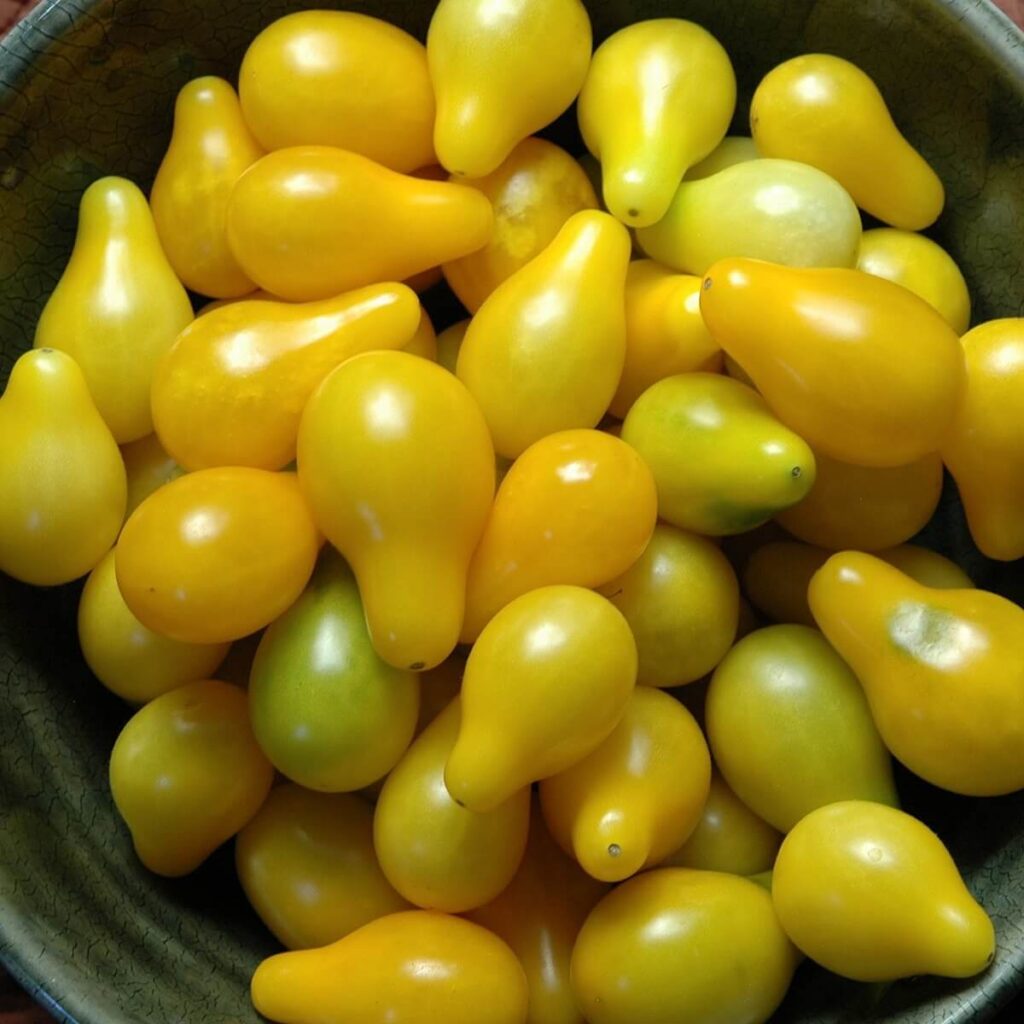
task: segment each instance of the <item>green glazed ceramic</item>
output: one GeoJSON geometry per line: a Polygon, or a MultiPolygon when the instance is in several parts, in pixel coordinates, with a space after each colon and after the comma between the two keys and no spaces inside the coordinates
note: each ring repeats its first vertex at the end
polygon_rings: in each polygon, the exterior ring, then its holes
{"type": "MultiPolygon", "coordinates": [[[[128,711],[90,677],[74,641],[77,586],[39,592],[0,577],[0,958],[59,1019],[91,1024],[223,1024],[258,1021],[248,999],[248,979],[259,958],[274,950],[274,942],[247,907],[234,880],[230,847],[220,852],[192,878],[171,883],[143,871],[108,796],[107,753],[128,711]]],[[[36,320],[70,250],[79,194],[102,174],[126,175],[148,188],[168,136],[175,93],[190,77],[212,73],[234,78],[247,42],[271,19],[312,4],[283,0],[47,0],[0,44],[0,384],[32,337],[36,320]]],[[[985,0],[594,0],[588,3],[598,39],[634,20],[671,14],[695,19],[721,39],[734,61],[742,87],[736,127],[744,130],[747,101],[759,78],[777,62],[805,51],[831,51],[856,61],[879,82],[899,125],[939,171],[948,189],[948,209],[934,233],[963,267],[975,300],[975,320],[1024,314],[1024,37],[985,0]]],[[[940,831],[996,925],[999,943],[997,961],[984,976],[966,983],[927,979],[886,986],[858,986],[805,964],[777,1018],[781,1022],[901,1022],[921,1024],[986,1020],[1024,985],[1024,797],[969,802],[902,777],[904,803],[940,831]]],[[[982,585],[1024,600],[1024,566],[988,563],[972,548],[955,494],[949,486],[942,505],[924,540],[959,559],[982,585]]],[[[423,38],[434,3],[395,0],[336,3],[317,0],[319,6],[357,9],[397,23],[423,38]]],[[[579,146],[569,116],[551,132],[568,145],[579,146]]]]}

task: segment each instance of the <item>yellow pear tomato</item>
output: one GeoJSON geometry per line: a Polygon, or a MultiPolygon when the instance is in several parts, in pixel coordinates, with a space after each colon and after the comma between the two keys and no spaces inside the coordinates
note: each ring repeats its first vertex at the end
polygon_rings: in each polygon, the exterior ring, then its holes
{"type": "Polygon", "coordinates": [[[349,290],[385,281],[398,281],[481,248],[491,236],[493,218],[490,203],[477,189],[400,174],[359,154],[326,146],[300,146],[274,151],[253,164],[236,183],[228,207],[228,238],[232,251],[247,275],[266,291],[290,301],[307,301],[328,298],[349,290]]]}
{"type": "Polygon", "coordinates": [[[586,872],[601,881],[616,882],[659,862],[682,843],[697,825],[708,794],[711,767],[710,756],[702,731],[690,712],[672,697],[653,687],[636,687],[617,727],[595,750],[565,770],[540,782],[540,797],[545,820],[562,849],[572,853],[586,872]]]}
{"type": "Polygon", "coordinates": [[[434,162],[432,139],[435,108],[424,46],[412,36],[384,20],[351,11],[304,10],[274,20],[255,37],[246,50],[238,77],[242,110],[251,130],[265,148],[274,150],[311,144],[328,146],[359,153],[397,171],[407,173],[434,162]]]}
{"type": "Polygon", "coordinates": [[[445,768],[444,783],[453,798],[468,808],[485,811],[502,803],[523,787],[564,770],[597,748],[621,720],[634,689],[637,667],[636,646],[625,618],[608,600],[578,586],[548,586],[527,592],[504,607],[486,626],[470,652],[461,689],[462,720],[445,768]]]}
{"type": "Polygon", "coordinates": [[[611,402],[621,375],[625,351],[624,287],[630,252],[628,231],[608,214],[587,209],[570,217],[545,249],[493,291],[469,324],[458,356],[457,373],[483,409],[498,453],[513,459],[538,439],[561,430],[597,426],[611,402]]]}
{"type": "Polygon", "coordinates": [[[389,881],[402,896],[421,907],[459,913],[483,905],[503,891],[517,871],[526,846],[530,812],[530,787],[517,788],[507,799],[482,814],[464,807],[451,796],[444,782],[444,769],[459,732],[461,714],[460,700],[456,699],[422,732],[388,776],[377,801],[374,822],[374,841],[379,863],[389,881]]]}
{"type": "Polygon", "coordinates": [[[177,276],[189,288],[201,294],[219,298],[237,297],[255,291],[255,284],[245,275],[229,249],[226,228],[227,204],[236,180],[265,152],[250,134],[233,87],[222,79],[207,75],[187,83],[178,94],[170,143],[157,172],[151,193],[153,218],[161,244],[177,276]]]}
{"type": "Polygon", "coordinates": [[[453,651],[463,622],[467,567],[490,510],[494,492],[494,454],[484,417],[464,385],[440,366],[404,352],[365,353],[342,364],[327,377],[305,407],[298,439],[298,473],[319,527],[350,563],[357,578],[374,647],[388,664],[416,671],[436,666],[453,651]]]}
{"type": "Polygon", "coordinates": [[[288,949],[320,948],[336,941],[373,920],[408,908],[408,903],[391,887],[378,865],[373,846],[373,807],[356,795],[315,793],[290,783],[274,787],[256,816],[237,834],[235,857],[239,879],[251,904],[268,927],[288,949]]]}
{"type": "Polygon", "coordinates": [[[638,650],[638,685],[670,687],[692,682],[711,671],[730,648],[736,636],[739,611],[739,593],[735,573],[720,549],[711,540],[666,524],[658,524],[643,553],[628,570],[599,589],[623,614],[633,633],[638,650]]]}
{"type": "Polygon", "coordinates": [[[922,585],[881,560],[860,552],[842,552],[833,556],[812,579],[808,593],[811,610],[827,638],[860,679],[880,734],[895,757],[927,782],[965,795],[984,796],[1007,794],[1024,786],[1024,651],[1019,640],[1024,634],[1024,609],[1001,596],[976,589],[938,589],[922,585]]]}
{"type": "Polygon", "coordinates": [[[571,972],[573,988],[588,1024],[764,1024],[782,1000],[797,964],[797,955],[778,922],[769,893],[753,882],[724,873],[666,868],[644,873],[617,887],[596,906],[582,928],[573,953],[571,972]]]}
{"type": "Polygon", "coordinates": [[[22,354],[15,364],[0,401],[0,570],[25,582],[44,586],[68,583],[93,569],[114,542],[124,517],[126,502],[126,473],[116,443],[93,402],[84,375],[71,357],[57,350],[39,349],[22,354]]]}
{"type": "Polygon", "coordinates": [[[409,911],[385,916],[323,948],[289,952],[270,957],[259,965],[250,984],[253,1003],[260,1015],[283,1024],[343,1024],[395,1024],[399,1022],[451,1024],[526,1024],[528,993],[526,977],[513,952],[496,935],[473,923],[450,915],[421,911],[409,911]]]}
{"type": "Polygon", "coordinates": [[[579,211],[598,208],[597,198],[587,176],[577,162],[561,148],[543,139],[528,138],[521,141],[494,172],[482,178],[467,179],[466,183],[482,192],[491,202],[495,215],[494,231],[490,240],[482,249],[444,265],[444,276],[460,301],[471,313],[476,312],[496,287],[540,253],[552,240],[568,218],[579,211]]]}
{"type": "Polygon", "coordinates": [[[716,342],[743,367],[776,415],[815,449],[837,460],[864,466],[888,467],[906,465],[937,450],[951,424],[964,384],[964,358],[957,335],[939,313],[911,291],[882,278],[847,268],[796,268],[745,258],[722,259],[707,271],[701,294],[701,313],[716,342]]]}
{"type": "Polygon", "coordinates": [[[249,677],[250,712],[255,736],[275,767],[287,777],[311,789],[332,792],[359,790],[385,775],[398,762],[412,738],[419,710],[419,683],[415,674],[386,664],[373,649],[354,575],[341,558],[327,551],[305,592],[263,634],[249,677]]]}
{"type": "Polygon", "coordinates": [[[859,981],[886,981],[923,974],[937,974],[961,979],[980,973],[992,961],[995,949],[993,925],[985,910],[972,898],[942,842],[928,827],[902,811],[865,801],[846,801],[819,808],[800,821],[784,840],[773,869],[772,897],[780,920],[788,935],[803,952],[831,971],[859,981]]]}
{"type": "Polygon", "coordinates": [[[942,448],[942,455],[958,485],[972,536],[979,549],[989,557],[1009,562],[1024,556],[1024,318],[1007,318],[980,325],[963,336],[962,345],[967,364],[967,388],[942,448]]]}
{"type": "Polygon", "coordinates": [[[861,208],[894,227],[918,231],[934,222],[944,206],[944,187],[932,168],[899,132],[874,81],[856,65],[833,54],[805,54],[781,63],[764,77],[754,93],[749,115],[752,134],[760,154],[798,161],[820,168],[842,184],[861,208]]]}
{"type": "Polygon", "coordinates": [[[136,851],[145,866],[161,876],[176,877],[192,872],[220,845],[240,830],[256,813],[270,789],[274,771],[256,744],[249,723],[247,696],[242,689],[216,679],[190,683],[155,698],[135,713],[119,734],[111,754],[109,774],[113,801],[129,828],[136,851]]]}
{"type": "Polygon", "coordinates": [[[657,486],[659,516],[676,526],[713,537],[744,532],[768,520],[773,513],[801,501],[815,482],[815,459],[809,446],[775,417],[763,399],[752,389],[726,376],[707,373],[684,373],[663,379],[647,389],[633,405],[623,423],[622,439],[638,451],[652,471],[657,486]]]}
{"type": "Polygon", "coordinates": [[[441,0],[434,10],[427,37],[428,65],[438,105],[433,140],[439,161],[454,175],[480,179],[495,171],[520,141],[550,124],[573,103],[583,84],[591,58],[592,36],[589,16],[582,0],[504,0],[496,4],[487,0],[441,0]]]}
{"type": "Polygon", "coordinates": [[[771,870],[782,838],[778,832],[741,802],[718,772],[713,772],[706,802],[696,827],[684,844],[661,862],[661,866],[676,866],[748,876],[771,870]]]}
{"type": "Polygon", "coordinates": [[[714,760],[728,784],[744,804],[780,831],[787,831],[806,814],[822,805],[844,799],[868,799],[893,805],[897,803],[890,760],[857,677],[818,631],[799,625],[775,625],[755,631],[736,644],[715,671],[707,694],[706,729],[714,760]]]}
{"type": "Polygon", "coordinates": [[[588,149],[601,163],[604,199],[610,213],[630,227],[643,227],[661,220],[685,171],[710,153],[721,142],[734,111],[737,85],[730,59],[719,42],[698,24],[675,17],[639,21],[615,32],[595,51],[578,103],[579,126],[588,149]]]}
{"type": "Polygon", "coordinates": [[[90,668],[103,685],[129,702],[142,704],[186,683],[212,677],[228,653],[228,643],[202,644],[186,644],[161,635],[147,628],[134,616],[125,603],[116,581],[114,552],[110,551],[90,574],[81,595],[78,611],[78,636],[83,655],[90,668]]]}
{"type": "Polygon", "coordinates": [[[58,349],[73,357],[80,367],[97,408],[118,444],[134,441],[153,431],[149,392],[156,365],[182,329],[194,318],[189,297],[164,254],[147,200],[135,185],[123,178],[107,177],[94,182],[82,195],[75,245],[61,279],[47,301],[36,328],[34,347],[58,349]]]}

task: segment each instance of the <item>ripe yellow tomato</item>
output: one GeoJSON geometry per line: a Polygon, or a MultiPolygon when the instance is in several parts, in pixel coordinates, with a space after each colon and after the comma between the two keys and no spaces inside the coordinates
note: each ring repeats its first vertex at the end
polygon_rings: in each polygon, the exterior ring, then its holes
{"type": "Polygon", "coordinates": [[[255,37],[245,54],[238,77],[241,107],[252,132],[267,150],[310,144],[331,146],[359,153],[400,172],[409,172],[435,161],[432,138],[435,108],[424,46],[409,34],[384,20],[349,11],[303,10],[275,20],[255,37]]]}
{"type": "Polygon", "coordinates": [[[328,947],[277,954],[261,963],[253,976],[251,988],[253,1004],[261,1015],[286,1024],[348,1024],[526,1024],[527,980],[514,954],[501,940],[480,926],[450,915],[421,911],[411,911],[382,917],[328,947]]]}
{"type": "Polygon", "coordinates": [[[868,801],[844,801],[820,808],[802,819],[784,840],[772,875],[773,903],[788,935],[807,955],[836,973],[861,981],[885,981],[926,973],[961,978],[979,973],[992,961],[995,946],[992,921],[968,891],[951,857],[938,837],[919,821],[904,812],[868,801]]]}
{"type": "Polygon", "coordinates": [[[374,841],[379,861],[388,880],[404,897],[422,907],[456,913],[472,909],[493,899],[508,885],[520,865],[527,839],[530,809],[530,789],[525,785],[508,799],[485,813],[475,813],[455,801],[444,784],[444,768],[459,729],[461,701],[453,701],[417,738],[387,778],[378,800],[374,823],[374,841]]]}
{"type": "Polygon", "coordinates": [[[594,588],[621,574],[644,552],[657,519],[657,494],[652,474],[638,453],[624,442],[601,431],[585,429],[554,433],[535,442],[515,461],[501,483],[482,536],[470,563],[466,589],[466,610],[461,639],[472,643],[491,619],[514,598],[542,586],[564,583],[594,588]]]}
{"type": "Polygon", "coordinates": [[[110,551],[91,573],[82,592],[78,612],[78,634],[82,652],[91,670],[107,688],[130,702],[144,703],[183,684],[211,677],[227,654],[229,644],[186,644],[158,634],[144,626],[126,606],[116,581],[114,552],[110,551]]]}
{"type": "Polygon", "coordinates": [[[278,939],[289,949],[320,947],[336,941],[375,919],[409,908],[407,902],[394,890],[379,867],[373,847],[373,805],[356,795],[314,793],[292,783],[275,787],[256,816],[240,832],[236,841],[236,865],[240,881],[253,907],[278,939]]]}
{"type": "Polygon", "coordinates": [[[772,866],[782,838],[778,832],[741,802],[718,772],[713,771],[708,796],[701,818],[692,834],[682,846],[662,862],[661,866],[685,867],[750,876],[769,870],[772,866]]]}
{"type": "Polygon", "coordinates": [[[110,785],[115,805],[129,828],[136,851],[145,866],[156,873],[173,878],[189,873],[250,820],[263,802],[271,786],[274,771],[256,743],[249,724],[247,696],[243,690],[220,680],[203,680],[177,688],[148,703],[129,720],[115,742],[110,761],[110,785]]]}
{"type": "Polygon", "coordinates": [[[595,907],[580,932],[573,955],[571,970],[573,988],[586,1019],[593,1024],[763,1024],[784,997],[797,962],[797,955],[777,920],[769,893],[751,881],[722,873],[667,867],[644,873],[616,888],[595,907]]]}
{"type": "Polygon", "coordinates": [[[269,624],[299,596],[312,572],[321,541],[293,474],[242,468],[215,468],[186,475],[161,488],[141,504],[125,525],[115,551],[117,581],[129,609],[147,627],[166,636],[191,643],[217,643],[237,639],[269,624]]]}
{"type": "Polygon", "coordinates": [[[495,212],[494,231],[489,242],[480,250],[444,265],[444,275],[457,297],[470,312],[475,312],[495,288],[545,248],[570,216],[582,210],[599,208],[597,198],[584,170],[568,153],[552,143],[538,138],[528,138],[520,142],[499,167],[487,177],[465,180],[467,184],[479,190],[490,200],[495,212]]]}
{"type": "Polygon", "coordinates": [[[670,687],[692,682],[712,670],[724,656],[736,637],[739,609],[739,589],[734,572],[719,548],[711,540],[666,524],[658,524],[644,552],[627,571],[599,589],[624,614],[636,641],[639,663],[637,684],[670,687]]]}
{"type": "Polygon", "coordinates": [[[52,349],[37,349],[23,354],[15,363],[0,403],[0,570],[20,580],[42,586],[66,583],[92,570],[115,540],[124,517],[126,498],[126,471],[114,440],[93,403],[85,377],[71,356],[52,349]]]}
{"type": "Polygon", "coordinates": [[[897,805],[889,753],[882,741],[857,677],[818,631],[799,625],[777,625],[755,631],[735,646],[716,669],[707,695],[706,726],[714,761],[733,790],[746,805],[780,831],[787,831],[809,811],[840,799],[862,799],[897,805]]]}

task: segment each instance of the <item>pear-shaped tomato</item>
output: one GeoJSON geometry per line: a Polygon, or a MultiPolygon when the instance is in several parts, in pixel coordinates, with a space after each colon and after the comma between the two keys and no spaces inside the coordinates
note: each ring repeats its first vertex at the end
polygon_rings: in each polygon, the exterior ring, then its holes
{"type": "Polygon", "coordinates": [[[253,907],[278,939],[289,949],[322,947],[376,919],[408,908],[408,904],[390,885],[379,867],[373,845],[373,805],[356,795],[315,793],[294,784],[276,785],[255,817],[241,831],[236,840],[236,866],[241,883],[253,907]]]}
{"type": "Polygon", "coordinates": [[[25,353],[16,361],[0,401],[0,571],[35,585],[63,584],[87,573],[100,561],[117,537],[126,507],[126,473],[117,445],[92,400],[82,371],[71,357],[57,350],[40,349],[25,353]]]}
{"type": "Polygon", "coordinates": [[[723,375],[689,372],[666,378],[648,388],[632,406],[622,427],[622,439],[637,450],[650,467],[657,486],[659,515],[673,525],[711,536],[744,532],[764,522],[775,512],[801,501],[815,481],[814,455],[804,441],[775,418],[763,399],[752,389],[723,375]]]}
{"type": "Polygon", "coordinates": [[[526,1024],[528,990],[525,975],[509,946],[484,928],[458,917],[422,911],[411,911],[386,916],[323,948],[282,953],[261,962],[252,979],[252,1002],[260,1014],[282,1024],[348,1024],[397,1024],[401,1022],[443,1022],[447,1024],[526,1024]]]}
{"type": "Polygon", "coordinates": [[[890,757],[880,737],[858,679],[818,631],[800,625],[778,625],[755,631],[737,644],[716,669],[707,695],[706,728],[714,759],[730,787],[746,805],[780,831],[786,831],[813,809],[843,799],[866,799],[896,805],[890,757]]]}
{"type": "Polygon", "coordinates": [[[307,788],[330,792],[355,791],[384,776],[397,763],[413,736],[419,709],[419,686],[416,674],[387,665],[373,649],[354,575],[339,555],[327,553],[304,594],[263,634],[250,676],[250,706],[254,732],[263,750],[279,771],[307,788]]]}

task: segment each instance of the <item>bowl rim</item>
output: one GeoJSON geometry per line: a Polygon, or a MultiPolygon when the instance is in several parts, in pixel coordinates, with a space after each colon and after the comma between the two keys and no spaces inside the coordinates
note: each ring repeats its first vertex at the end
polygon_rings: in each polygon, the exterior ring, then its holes
{"type": "MultiPolygon", "coordinates": [[[[10,29],[0,40],[0,112],[13,100],[21,81],[32,74],[35,58],[49,51],[83,23],[97,20],[96,8],[109,6],[114,0],[43,0],[10,29]]],[[[980,51],[1001,74],[1011,74],[1015,68],[1024,76],[1024,26],[1019,25],[991,0],[930,0],[966,27],[980,51]]],[[[40,977],[30,968],[31,958],[22,955],[16,932],[5,928],[4,916],[0,913],[0,966],[47,1012],[63,1024],[106,1024],[90,1014],[74,1016],[46,986],[57,979],[40,977]]],[[[973,999],[962,1003],[944,1024],[978,1024],[991,1019],[1017,994],[1024,991],[1024,952],[1022,948],[1013,960],[1003,964],[999,974],[990,974],[985,989],[985,1002],[976,1006],[973,999]]]]}

